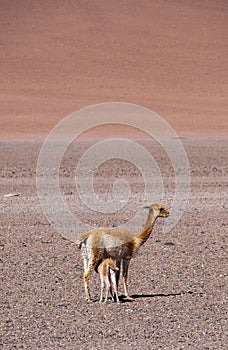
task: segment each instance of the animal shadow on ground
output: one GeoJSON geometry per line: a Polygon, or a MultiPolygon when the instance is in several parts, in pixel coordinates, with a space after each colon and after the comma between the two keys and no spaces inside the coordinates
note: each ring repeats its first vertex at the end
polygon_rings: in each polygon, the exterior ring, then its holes
{"type": "Polygon", "coordinates": [[[143,298],[147,298],[164,297],[172,297],[189,294],[189,295],[196,294],[202,295],[204,293],[199,293],[191,291],[179,291],[181,292],[172,293],[168,293],[150,294],[138,294],[132,295],[133,300],[129,300],[123,295],[119,296],[120,301],[123,303],[129,302],[133,302],[137,299],[143,298]]]}
{"type": "MultiPolygon", "coordinates": [[[[119,298],[120,303],[131,303],[136,301],[136,299],[151,298],[161,297],[166,298],[179,296],[184,295],[196,295],[203,296],[204,293],[203,292],[183,291],[179,291],[181,292],[171,293],[167,293],[149,294],[138,294],[132,295],[132,300],[127,299],[125,295],[120,295],[119,298]]],[[[111,302],[113,302],[109,296],[108,300],[111,302]]],[[[94,301],[98,301],[100,300],[96,300],[94,301]]]]}

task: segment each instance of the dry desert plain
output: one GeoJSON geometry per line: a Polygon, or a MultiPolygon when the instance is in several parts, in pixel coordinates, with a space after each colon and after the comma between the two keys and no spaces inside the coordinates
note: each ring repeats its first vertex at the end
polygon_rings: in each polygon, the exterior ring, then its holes
{"type": "MultiPolygon", "coordinates": [[[[1,161],[0,174],[1,222],[0,253],[1,280],[0,291],[0,343],[3,350],[20,349],[162,349],[166,350],[197,349],[227,349],[227,201],[228,169],[227,148],[228,126],[227,118],[228,104],[227,39],[228,7],[226,1],[106,1],[69,1],[64,2],[56,1],[0,1],[0,42],[1,46],[0,115],[1,161]],[[129,290],[135,301],[124,301],[121,283],[119,287],[120,305],[109,300],[107,304],[98,304],[100,285],[99,276],[94,273],[90,284],[94,303],[89,304],[85,301],[83,281],[83,265],[80,253],[73,241],[64,236],[49,221],[43,212],[36,189],[37,161],[44,140],[55,125],[66,116],[79,109],[94,104],[109,101],[127,102],[143,106],[156,112],[174,129],[186,151],[191,179],[188,202],[175,226],[168,233],[163,230],[164,219],[158,219],[151,236],[131,263],[129,274],[129,290]]],[[[164,183],[164,205],[172,211],[175,183],[171,161],[160,145],[137,130],[107,125],[89,131],[70,146],[64,155],[59,173],[61,195],[73,214],[92,226],[112,226],[127,222],[132,213],[138,212],[142,224],[148,214],[142,209],[144,184],[142,176],[133,163],[111,158],[98,168],[94,175],[94,190],[102,199],[111,192],[114,181],[119,178],[127,180],[133,193],[130,203],[124,210],[109,214],[101,214],[83,206],[77,211],[79,200],[75,183],[75,167],[83,154],[100,140],[121,136],[138,142],[158,164],[164,183]]],[[[136,229],[133,224],[130,228],[134,233],[136,229]]],[[[63,221],[63,231],[68,225],[63,221]]],[[[81,229],[75,226],[75,233],[81,229]]]]}

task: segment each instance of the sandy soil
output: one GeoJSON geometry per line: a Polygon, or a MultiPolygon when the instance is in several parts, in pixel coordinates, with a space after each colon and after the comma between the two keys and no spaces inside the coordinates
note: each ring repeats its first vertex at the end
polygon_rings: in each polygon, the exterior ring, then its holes
{"type": "MultiPolygon", "coordinates": [[[[0,112],[1,165],[0,170],[1,230],[0,249],[1,284],[0,289],[0,343],[4,350],[19,349],[165,349],[224,349],[227,342],[227,240],[225,234],[227,230],[227,189],[228,179],[227,138],[228,134],[227,115],[228,108],[227,89],[227,35],[228,9],[226,1],[194,1],[190,2],[138,1],[113,2],[109,1],[69,1],[64,4],[58,1],[40,1],[0,2],[1,51],[0,112]],[[130,293],[135,297],[135,302],[124,302],[123,296],[119,305],[110,301],[105,305],[99,305],[99,278],[95,273],[90,283],[94,304],[86,304],[83,285],[83,266],[80,252],[72,241],[63,237],[49,222],[43,212],[37,195],[36,182],[36,165],[42,142],[57,122],[76,110],[92,104],[108,101],[118,101],[134,103],[150,108],[160,115],[175,129],[185,148],[190,163],[191,187],[189,202],[176,226],[167,234],[162,233],[162,219],[157,222],[152,236],[132,262],[130,267],[129,284],[130,293]],[[11,192],[18,196],[4,197],[11,192]]],[[[105,127],[91,131],[84,140],[74,144],[64,156],[60,171],[60,187],[66,203],[75,215],[91,225],[117,225],[129,220],[130,211],[139,211],[143,222],[147,214],[141,210],[143,185],[142,176],[129,163],[116,160],[105,164],[95,173],[94,184],[96,192],[102,197],[112,190],[113,183],[120,175],[129,182],[133,195],[130,209],[113,215],[93,213],[87,208],[77,213],[78,198],[75,183],[75,165],[91,144],[91,140],[107,137],[126,136],[141,139],[139,143],[148,150],[158,163],[164,182],[164,204],[171,209],[174,187],[172,164],[159,146],[134,130],[105,127]]],[[[124,293],[120,285],[119,296],[124,293]]]]}
{"type": "MultiPolygon", "coordinates": [[[[226,143],[222,140],[212,142],[184,140],[190,164],[192,177],[190,200],[177,225],[167,235],[162,232],[162,218],[157,222],[152,236],[131,263],[129,281],[130,292],[135,296],[135,302],[122,302],[118,305],[110,301],[105,305],[101,305],[97,302],[99,295],[99,278],[94,274],[90,284],[94,303],[90,305],[85,302],[83,282],[83,266],[80,253],[73,242],[62,237],[48,221],[43,212],[37,197],[35,182],[35,174],[36,160],[40,146],[36,144],[11,143],[2,145],[3,153],[11,155],[10,159],[2,157],[1,172],[1,198],[3,213],[1,220],[2,227],[1,248],[1,313],[3,317],[1,327],[1,343],[4,349],[20,348],[33,349],[107,349],[146,349],[223,349],[227,341],[227,249],[225,233],[227,229],[227,164],[226,143]],[[3,197],[7,193],[18,193],[19,197],[3,197]]],[[[104,194],[108,188],[103,183],[111,185],[116,178],[116,173],[120,170],[129,183],[138,187],[134,194],[133,209],[139,210],[141,176],[126,163],[120,168],[116,159],[111,172],[109,167],[102,167],[95,178],[96,192],[100,195],[104,194]]],[[[75,161],[85,149],[85,144],[77,144],[77,148],[69,151],[60,176],[62,192],[67,203],[76,216],[77,194],[74,184],[75,161]]],[[[129,211],[111,217],[99,214],[88,218],[89,211],[87,210],[79,217],[92,225],[118,225],[120,221],[129,220],[129,211]]],[[[160,166],[166,179],[165,188],[166,197],[172,190],[173,179],[167,161],[161,157],[160,166]]],[[[139,211],[144,221],[146,216],[145,211],[139,211]]],[[[148,142],[148,148],[151,152],[155,147],[148,142]]],[[[167,197],[164,204],[169,208],[170,202],[167,197]]],[[[123,291],[121,285],[119,291],[120,297],[123,291]]],[[[135,233],[135,227],[130,228],[135,233]]]]}

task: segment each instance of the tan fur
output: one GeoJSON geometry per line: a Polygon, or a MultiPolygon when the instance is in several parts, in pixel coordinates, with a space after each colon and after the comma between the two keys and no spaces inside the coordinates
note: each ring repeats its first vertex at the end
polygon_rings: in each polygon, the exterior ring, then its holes
{"type": "MultiPolygon", "coordinates": [[[[91,301],[89,289],[89,279],[92,272],[96,267],[99,261],[107,258],[111,258],[115,260],[116,264],[119,269],[122,261],[123,277],[123,282],[125,295],[128,299],[132,299],[128,293],[127,281],[128,269],[130,261],[140,247],[142,245],[146,242],[150,235],[157,217],[165,217],[169,216],[169,212],[160,204],[156,203],[148,207],[144,207],[149,209],[149,213],[143,229],[137,234],[132,234],[126,230],[115,228],[96,228],[79,235],[76,243],[81,250],[84,261],[84,281],[86,297],[88,301],[91,301]]],[[[116,273],[117,286],[118,285],[119,275],[119,270],[116,273]]]]}
{"type": "MultiPolygon", "coordinates": [[[[99,266],[98,267],[98,273],[100,274],[101,284],[101,290],[100,301],[98,302],[102,302],[103,298],[103,293],[104,287],[106,287],[106,291],[105,298],[104,302],[108,302],[107,301],[109,290],[111,293],[111,287],[113,287],[114,293],[116,297],[116,301],[119,302],[116,280],[116,273],[119,269],[116,265],[116,264],[112,259],[108,258],[104,260],[103,260],[99,266]]],[[[112,299],[114,300],[113,296],[112,294],[112,299]]]]}

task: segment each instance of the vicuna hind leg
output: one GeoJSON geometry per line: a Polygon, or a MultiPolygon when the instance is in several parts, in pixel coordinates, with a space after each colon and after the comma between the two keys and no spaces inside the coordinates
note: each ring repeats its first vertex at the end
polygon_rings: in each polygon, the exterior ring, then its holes
{"type": "Polygon", "coordinates": [[[99,257],[95,255],[89,261],[87,266],[88,266],[84,273],[84,285],[85,289],[86,299],[91,302],[92,300],[90,295],[89,286],[89,281],[91,274],[95,267],[99,259],[99,257]]]}

